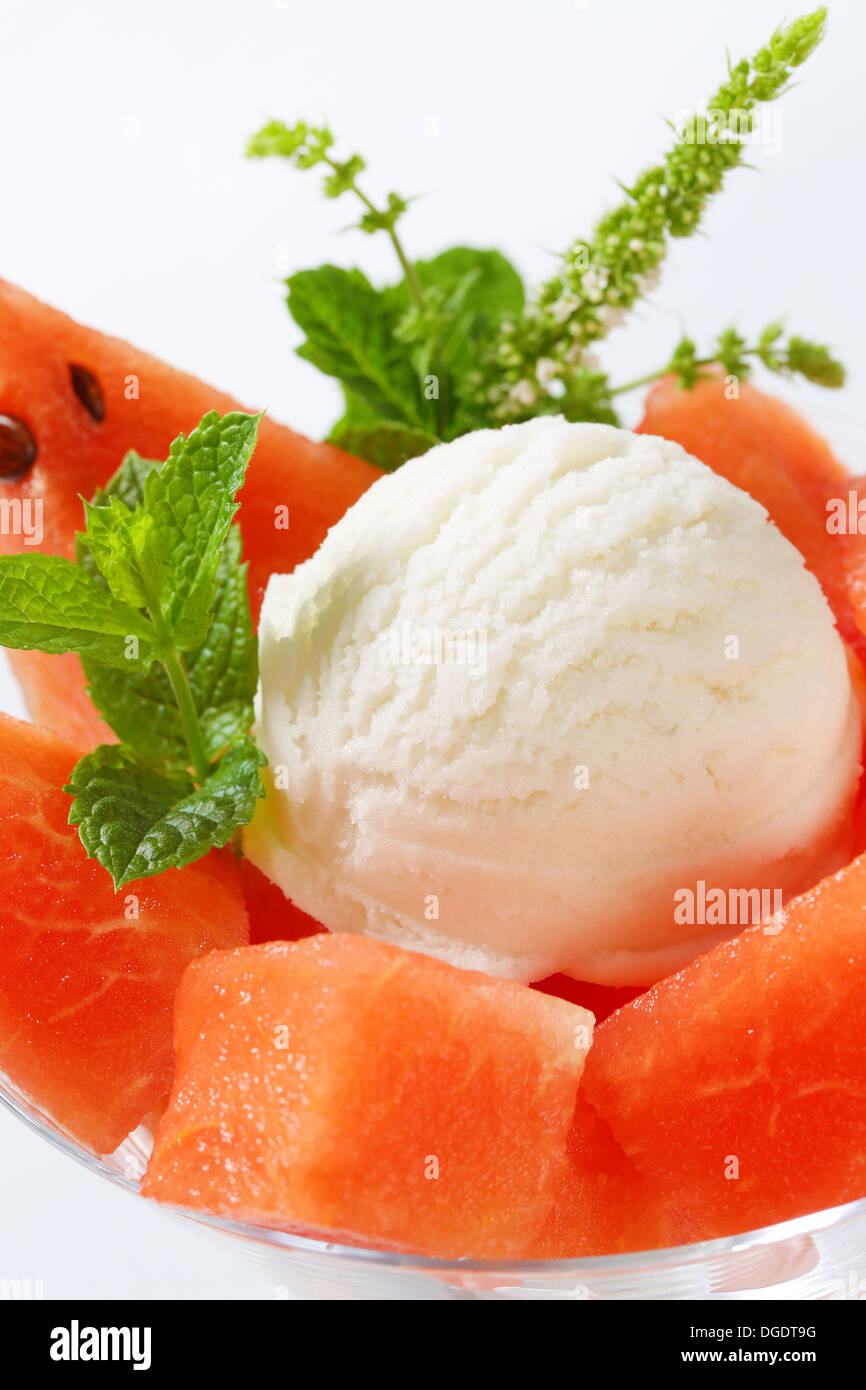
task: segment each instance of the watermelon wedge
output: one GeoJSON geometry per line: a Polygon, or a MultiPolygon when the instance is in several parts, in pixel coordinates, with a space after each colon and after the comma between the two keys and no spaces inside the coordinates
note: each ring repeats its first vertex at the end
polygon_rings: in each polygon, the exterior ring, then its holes
{"type": "Polygon", "coordinates": [[[713,377],[685,391],[669,378],[659,383],[648,394],[638,431],[670,438],[763,504],[782,533],[795,545],[820,583],[835,615],[840,634],[862,660],[866,658],[866,621],[861,628],[857,613],[866,614],[866,582],[860,608],[851,592],[857,556],[861,557],[866,576],[864,538],[854,543],[855,555],[847,538],[827,531],[827,503],[830,498],[845,497],[852,481],[847,470],[835,459],[827,443],[790,407],[746,382],[739,385],[739,394],[732,399],[723,379],[713,377]]]}
{"type": "Polygon", "coordinates": [[[29,724],[0,715],[0,1073],[85,1147],[100,1153],[110,1153],[168,1093],[173,1071],[171,1019],[174,994],[187,964],[205,950],[244,944],[249,927],[232,854],[215,851],[199,863],[130,885],[116,895],[106,871],[85,855],[76,831],[67,824],[70,801],[61,789],[81,750],[29,724]]]}
{"type": "Polygon", "coordinates": [[[267,1225],[441,1256],[505,1257],[526,1255],[552,1208],[567,1167],[566,1143],[592,1023],[591,1015],[563,1001],[361,936],[329,933],[294,943],[272,943],[207,957],[189,967],[178,995],[176,1018],[177,1073],[169,1107],[158,1127],[143,1192],[162,1201],[267,1225]]]}
{"type": "Polygon", "coordinates": [[[695,1240],[738,1233],[866,1196],[866,886],[866,855],[861,858],[790,903],[778,922],[748,929],[618,1011],[598,1028],[583,1080],[584,1092],[639,1171],[658,1183],[669,1208],[677,1212],[684,1238],[695,1240]]]}
{"type": "MultiPolygon", "coordinates": [[[[164,459],[173,438],[192,429],[207,410],[230,411],[240,407],[228,396],[121,341],[81,325],[6,282],[0,281],[0,502],[4,503],[0,552],[33,548],[72,557],[75,533],[84,520],[79,494],[88,497],[115,472],[130,447],[149,458],[164,459]]],[[[288,571],[317,548],[327,531],[378,475],[380,470],[329,445],[315,443],[265,417],[242,496],[241,522],[255,617],[270,573],[288,571]]],[[[15,653],[12,662],[36,718],[80,741],[86,731],[91,744],[106,741],[106,728],[88,701],[78,660],[33,653],[15,653]]]]}

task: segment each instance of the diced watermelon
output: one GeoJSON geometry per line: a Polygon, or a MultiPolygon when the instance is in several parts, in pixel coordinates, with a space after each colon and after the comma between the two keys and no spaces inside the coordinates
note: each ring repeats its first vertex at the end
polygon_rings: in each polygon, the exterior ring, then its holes
{"type": "Polygon", "coordinates": [[[327,930],[320,923],[299,908],[287,898],[279,887],[270,880],[248,859],[244,857],[239,860],[240,877],[250,924],[249,944],[258,944],[272,940],[298,940],[327,930]]]}
{"type": "Polygon", "coordinates": [[[639,1173],[612,1136],[609,1128],[580,1093],[568,1139],[569,1165],[554,1208],[543,1227],[532,1253],[534,1258],[573,1258],[621,1253],[677,1245],[680,1238],[674,1214],[665,1203],[658,1184],[639,1173]]]}
{"type": "Polygon", "coordinates": [[[117,895],[105,870],[85,854],[76,830],[68,825],[69,799],[61,790],[81,752],[50,733],[0,715],[0,1073],[84,1146],[101,1153],[111,1152],[169,1092],[173,1070],[171,1018],[175,990],[189,961],[214,947],[236,947],[247,940],[247,918],[231,852],[213,853],[195,865],[128,885],[117,895]]]}
{"type": "Polygon", "coordinates": [[[749,929],[658,984],[598,1027],[584,1077],[585,1094],[639,1170],[660,1183],[667,1203],[683,1218],[683,1233],[693,1240],[738,1233],[866,1196],[866,855],[790,903],[779,921],[749,929]]]}
{"type": "Polygon", "coordinates": [[[168,1110],[159,1125],[143,1191],[160,1200],[253,1222],[441,1256],[512,1257],[526,1254],[550,1211],[566,1170],[566,1145],[592,1020],[583,1010],[525,987],[457,969],[429,957],[355,935],[329,933],[294,943],[272,943],[207,958],[189,968],[179,992],[176,1019],[177,1074],[168,1110]]]}
{"type": "MultiPolygon", "coordinates": [[[[225,412],[239,408],[235,400],[127,344],[81,325],[6,282],[0,281],[0,460],[6,471],[16,462],[2,442],[23,425],[29,433],[36,457],[18,473],[0,475],[0,498],[13,507],[34,501],[42,503],[42,543],[34,547],[10,525],[0,537],[0,552],[33,548],[72,557],[75,533],[84,524],[80,495],[89,498],[116,470],[131,447],[147,458],[164,459],[173,438],[192,429],[209,409],[225,412]]],[[[381,471],[327,444],[316,444],[266,416],[242,494],[241,522],[255,617],[271,572],[286,572],[313,553],[329,529],[381,471]]],[[[107,741],[104,727],[90,704],[78,660],[36,654],[16,654],[14,665],[35,715],[61,732],[82,736],[82,713],[90,715],[89,743],[107,741]]]]}

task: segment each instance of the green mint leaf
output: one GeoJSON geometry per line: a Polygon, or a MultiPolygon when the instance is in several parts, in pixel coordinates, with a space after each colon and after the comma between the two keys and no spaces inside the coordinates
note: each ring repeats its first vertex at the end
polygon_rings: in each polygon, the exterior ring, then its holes
{"type": "Polygon", "coordinates": [[[397,316],[395,334],[405,345],[419,384],[434,380],[438,396],[436,433],[447,439],[487,423],[483,417],[474,413],[465,388],[480,357],[489,350],[498,337],[502,320],[522,313],[526,294],[520,275],[499,251],[456,246],[429,260],[415,262],[414,271],[423,296],[420,305],[405,280],[383,291],[384,298],[397,316]]]}
{"type": "Polygon", "coordinates": [[[0,556],[0,644],[25,650],[38,649],[51,654],[78,652],[125,671],[147,669],[155,654],[152,623],[134,606],[120,601],[73,562],[62,557],[35,554],[0,556]]]}
{"type": "Polygon", "coordinates": [[[434,435],[396,423],[379,421],[375,424],[347,426],[341,424],[333,430],[329,440],[341,448],[362,458],[389,472],[394,471],[410,458],[424,454],[440,441],[434,435]]]}
{"type": "Polygon", "coordinates": [[[184,729],[172,687],[164,667],[155,662],[147,673],[125,673],[106,666],[85,656],[82,660],[89,697],[120,740],[157,768],[166,767],[182,770],[188,766],[189,758],[184,729]]]}
{"type": "Polygon", "coordinates": [[[469,275],[473,276],[471,291],[464,301],[463,308],[471,312],[487,328],[498,323],[501,318],[521,314],[525,303],[525,291],[522,279],[511,263],[499,251],[456,246],[429,260],[415,262],[415,269],[424,288],[451,284],[469,275]]]}
{"type": "Polygon", "coordinates": [[[74,798],[68,820],[79,827],[79,834],[90,857],[96,858],[111,875],[117,890],[131,880],[156,875],[172,867],[182,868],[205,855],[212,848],[226,845],[237,828],[250,822],[257,799],[265,794],[260,772],[265,760],[250,737],[235,740],[199,789],[185,773],[156,770],[126,745],[103,745],[77,762],[65,791],[74,798]]]}
{"type": "Polygon", "coordinates": [[[120,466],[103,488],[98,489],[92,500],[93,506],[105,506],[110,498],[118,498],[130,511],[134,511],[144,500],[144,492],[146,479],[153,469],[161,467],[162,463],[156,460],[145,459],[134,450],[128,450],[120,466]]]}
{"type": "Polygon", "coordinates": [[[258,681],[258,646],[251,619],[247,585],[247,564],[241,564],[241,532],[235,525],[227,537],[217,579],[217,595],[211,626],[205,642],[185,657],[193,698],[201,725],[207,756],[211,758],[241,735],[247,734],[253,722],[253,701],[258,681]]]}
{"type": "Polygon", "coordinates": [[[395,337],[398,313],[384,293],[375,289],[361,272],[328,265],[297,273],[288,279],[288,309],[308,340],[298,349],[299,355],[323,372],[339,379],[353,395],[363,399],[382,420],[393,420],[420,429],[435,430],[435,414],[431,404],[424,399],[406,349],[395,337]]]}
{"type": "Polygon", "coordinates": [[[222,417],[211,411],[188,436],[174,440],[166,464],[147,473],[144,483],[144,500],[134,515],[147,518],[140,551],[142,569],[148,579],[151,611],[156,607],[178,650],[185,651],[200,645],[206,637],[216,593],[217,573],[223,546],[237,508],[234,496],[243,483],[246,467],[254,449],[260,417],[234,412],[222,417]]]}
{"type": "MultiPolygon", "coordinates": [[[[252,625],[247,588],[247,564],[241,564],[241,534],[235,523],[227,536],[217,575],[217,588],[210,629],[202,645],[185,654],[185,665],[195,708],[201,725],[206,755],[212,759],[237,736],[247,733],[253,722],[253,701],[258,677],[257,644],[252,625]]],[[[163,667],[156,662],[147,673],[117,672],[86,657],[83,661],[90,697],[120,739],[155,764],[185,766],[188,760],[184,728],[168,676],[163,667]]]]}
{"type": "Polygon", "coordinates": [[[116,598],[141,609],[147,605],[148,597],[141,572],[141,554],[147,531],[147,519],[140,515],[136,516],[118,497],[108,497],[103,505],[95,505],[85,501],[86,532],[76,536],[79,559],[84,548],[88,551],[97,569],[116,598]]]}

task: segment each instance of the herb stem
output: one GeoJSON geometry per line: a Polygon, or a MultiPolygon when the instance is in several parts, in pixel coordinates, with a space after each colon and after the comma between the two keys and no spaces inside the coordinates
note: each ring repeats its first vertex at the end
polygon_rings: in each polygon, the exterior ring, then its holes
{"type": "MultiPolygon", "coordinates": [[[[426,300],[423,287],[414,266],[408,257],[394,226],[385,228],[403,273],[409,293],[422,312],[426,307],[426,300]]],[[[440,342],[436,339],[433,344],[433,350],[439,386],[439,396],[436,404],[437,432],[441,437],[444,420],[447,416],[447,384],[446,367],[440,342]]],[[[351,189],[370,213],[377,217],[382,216],[382,212],[358,185],[353,177],[350,184],[351,189]]],[[[341,165],[326,154],[322,160],[336,173],[341,173],[341,165]]]]}
{"type": "Polygon", "coordinates": [[[182,654],[175,649],[166,650],[160,658],[171,683],[183,724],[185,736],[192,764],[198,784],[202,785],[207,779],[210,773],[210,767],[206,752],[197,710],[194,703],[187,673],[182,654]]]}
{"type": "MultiPolygon", "coordinates": [[[[423,308],[425,303],[423,289],[414,267],[409,260],[394,227],[388,227],[386,230],[403,272],[409,289],[418,306],[423,308]]],[[[376,216],[382,216],[382,212],[362,190],[353,177],[350,185],[352,190],[369,212],[376,216]]],[[[342,166],[326,154],[322,160],[336,173],[342,173],[342,166]]]]}
{"type": "MultiPolygon", "coordinates": [[[[617,386],[610,388],[609,395],[614,396],[649,385],[669,374],[676,372],[676,365],[669,361],[666,365],[655,371],[617,386]]],[[[695,359],[691,365],[698,369],[719,365],[719,358],[711,356],[695,359]]],[[[740,350],[741,357],[754,357],[760,355],[760,350],[756,348],[744,348],[740,350]]]]}

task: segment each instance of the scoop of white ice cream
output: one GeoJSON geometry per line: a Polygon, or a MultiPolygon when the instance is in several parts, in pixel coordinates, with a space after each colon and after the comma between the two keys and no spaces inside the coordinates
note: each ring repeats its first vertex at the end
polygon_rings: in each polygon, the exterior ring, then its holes
{"type": "Polygon", "coordinates": [[[673,443],[604,426],[545,418],[442,445],[375,483],[295,573],[270,579],[262,614],[257,736],[269,760],[269,791],[245,837],[248,855],[294,902],[334,930],[363,932],[470,967],[529,982],[557,970],[602,983],[643,983],[670,971],[737,927],[682,922],[673,894],[697,885],[798,891],[825,869],[856,782],[860,728],[841,641],[818,583],[758,504],[673,443]]]}

